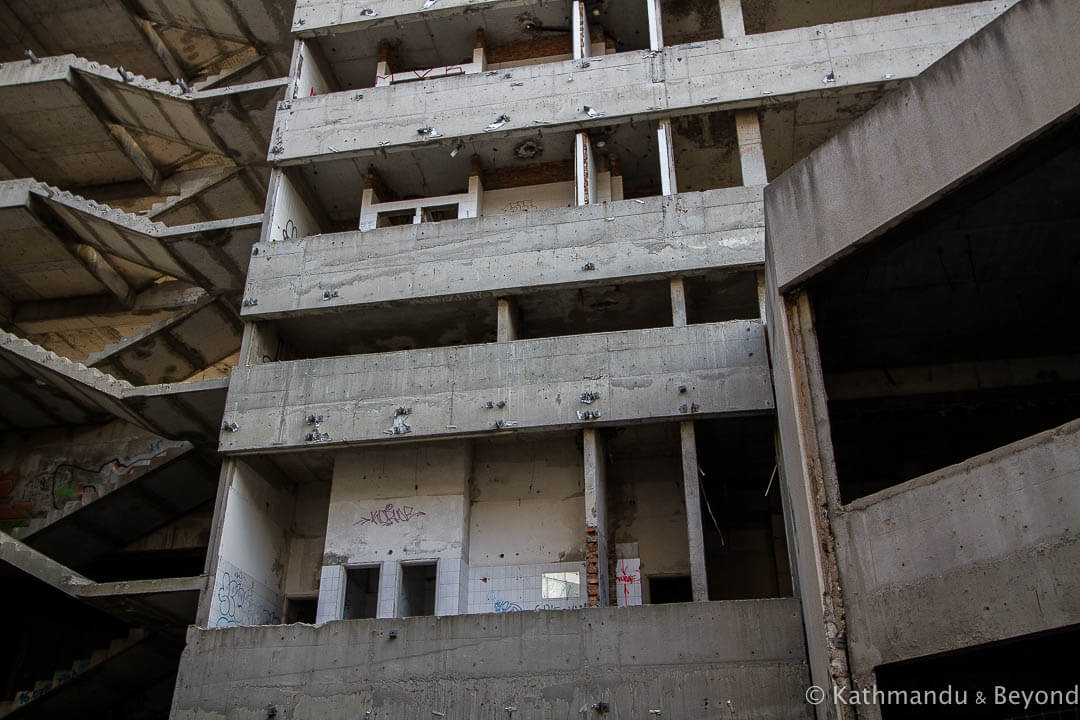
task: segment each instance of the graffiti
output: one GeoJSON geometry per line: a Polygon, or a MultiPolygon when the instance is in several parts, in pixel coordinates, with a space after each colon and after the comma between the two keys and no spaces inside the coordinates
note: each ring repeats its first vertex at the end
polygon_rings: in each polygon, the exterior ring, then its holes
{"type": "Polygon", "coordinates": [[[502,213],[521,212],[536,210],[538,206],[531,200],[517,200],[509,203],[502,208],[502,213]]]}
{"type": "Polygon", "coordinates": [[[582,603],[571,604],[567,605],[560,605],[552,603],[539,603],[533,608],[535,611],[550,610],[570,610],[583,609],[587,606],[582,603]]]}
{"type": "Polygon", "coordinates": [[[522,610],[521,606],[517,603],[509,601],[496,600],[493,604],[494,613],[518,612],[522,610]]]}
{"type": "MultiPolygon", "coordinates": [[[[19,482],[19,471],[11,471],[0,476],[0,521],[26,521],[31,517],[34,509],[34,501],[25,499],[17,500],[13,497],[14,491],[19,482]]],[[[17,522],[9,522],[4,525],[9,528],[25,523],[17,522]]]]}
{"type": "Polygon", "coordinates": [[[245,587],[242,573],[233,573],[226,571],[221,574],[221,581],[217,588],[218,616],[214,626],[221,628],[242,625],[257,625],[278,624],[281,620],[275,612],[266,608],[255,607],[255,593],[254,582],[250,581],[249,586],[245,587]]]}
{"type": "Polygon", "coordinates": [[[622,592],[618,600],[619,607],[641,605],[641,590],[640,561],[636,559],[630,559],[620,558],[616,576],[616,587],[622,592]]]}
{"type": "Polygon", "coordinates": [[[152,460],[166,452],[163,441],[157,440],[151,442],[145,452],[126,459],[115,457],[95,469],[65,462],[57,465],[51,470],[49,483],[53,507],[60,510],[66,502],[96,499],[119,484],[120,479],[130,476],[137,468],[149,466],[152,460]]]}
{"type": "Polygon", "coordinates": [[[282,240],[285,242],[295,240],[300,236],[299,228],[291,218],[285,224],[282,230],[282,240]]]}
{"type": "Polygon", "coordinates": [[[427,515],[422,511],[416,510],[410,506],[395,507],[394,503],[387,503],[384,508],[372,511],[366,516],[360,518],[354,525],[376,525],[387,527],[408,522],[417,517],[427,515]]]}

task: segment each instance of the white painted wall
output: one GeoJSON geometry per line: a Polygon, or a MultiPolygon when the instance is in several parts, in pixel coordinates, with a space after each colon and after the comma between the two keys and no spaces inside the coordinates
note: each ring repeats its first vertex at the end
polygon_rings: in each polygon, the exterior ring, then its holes
{"type": "Polygon", "coordinates": [[[285,566],[288,557],[288,534],[292,519],[293,493],[281,489],[269,482],[241,459],[227,459],[232,465],[232,476],[225,507],[214,591],[208,623],[210,627],[269,624],[281,623],[285,566]]]}
{"type": "Polygon", "coordinates": [[[321,231],[315,218],[286,174],[281,169],[274,169],[274,174],[278,176],[270,226],[266,240],[270,242],[278,242],[288,240],[299,240],[304,237],[321,231]]]}

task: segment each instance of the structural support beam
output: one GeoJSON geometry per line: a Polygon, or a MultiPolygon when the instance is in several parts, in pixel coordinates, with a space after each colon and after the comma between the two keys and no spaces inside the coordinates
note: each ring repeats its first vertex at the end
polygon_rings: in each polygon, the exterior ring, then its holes
{"type": "Polygon", "coordinates": [[[677,193],[677,185],[676,170],[673,151],[673,142],[671,121],[668,117],[658,121],[658,142],[660,162],[660,173],[662,194],[666,196],[677,193]]]}
{"type": "Polygon", "coordinates": [[[512,298],[499,298],[498,302],[497,325],[497,341],[502,343],[512,341],[518,339],[519,319],[518,309],[516,301],[512,298]]]}
{"type": "Polygon", "coordinates": [[[609,603],[609,574],[606,495],[606,460],[604,443],[599,431],[593,428],[585,428],[584,433],[584,474],[586,525],[586,566],[588,607],[606,607],[609,603]]]}
{"type": "Polygon", "coordinates": [[[736,133],[738,141],[743,182],[744,186],[766,185],[768,181],[759,117],[756,110],[735,112],[736,133]]]}
{"type": "Polygon", "coordinates": [[[182,66],[162,39],[153,23],[143,18],[133,14],[132,19],[134,23],[147,40],[155,54],[165,67],[172,78],[178,81],[188,81],[185,72],[182,66]]]}
{"type": "Polygon", "coordinates": [[[701,511],[700,484],[694,422],[684,420],[680,425],[680,431],[684,493],[688,535],[689,556],[693,602],[708,601],[708,589],[705,559],[705,550],[701,511]]]}
{"type": "Polygon", "coordinates": [[[742,6],[742,0],[718,0],[719,5],[722,32],[723,38],[732,38],[745,36],[745,29],[742,6]]]}
{"type": "Polygon", "coordinates": [[[572,34],[573,56],[574,60],[582,60],[589,57],[591,41],[585,2],[581,0],[573,0],[572,17],[572,34]]]}
{"type": "Polygon", "coordinates": [[[134,165],[151,190],[156,193],[160,191],[161,183],[161,176],[150,157],[125,127],[117,123],[108,122],[104,123],[112,137],[123,152],[134,165]]]}
{"type": "Polygon", "coordinates": [[[0,294],[0,326],[7,326],[14,322],[15,314],[15,307],[13,302],[4,295],[0,294]]]}
{"type": "Polygon", "coordinates": [[[648,18],[650,50],[657,51],[663,48],[662,14],[661,9],[661,0],[646,0],[648,18]]]}
{"type": "Polygon", "coordinates": [[[78,243],[71,247],[72,253],[90,273],[110,291],[124,306],[129,308],[134,305],[136,294],[132,288],[107,259],[94,248],[89,245],[78,243]]]}
{"type": "Polygon", "coordinates": [[[598,202],[596,188],[596,163],[589,136],[587,132],[577,132],[575,139],[575,189],[576,205],[581,206],[598,202]]]}
{"type": "Polygon", "coordinates": [[[672,314],[672,323],[674,327],[683,327],[687,325],[687,315],[685,289],[684,279],[680,277],[670,279],[670,290],[672,314]]]}

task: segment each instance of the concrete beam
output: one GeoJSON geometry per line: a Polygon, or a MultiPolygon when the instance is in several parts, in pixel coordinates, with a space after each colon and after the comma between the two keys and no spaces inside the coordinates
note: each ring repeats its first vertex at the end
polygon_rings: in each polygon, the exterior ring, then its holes
{"type": "Polygon", "coordinates": [[[599,431],[594,428],[585,428],[583,432],[585,505],[587,594],[589,607],[607,607],[609,603],[609,574],[607,508],[606,445],[599,431]]]}
{"type": "Polygon", "coordinates": [[[440,142],[450,147],[459,140],[488,138],[483,128],[503,113],[512,119],[498,131],[504,134],[534,134],[538,123],[549,129],[574,129],[724,109],[752,107],[859,86],[878,86],[915,76],[1008,7],[1014,0],[991,0],[936,9],[666,48],[657,54],[629,52],[606,56],[582,69],[569,60],[514,68],[513,86],[499,75],[471,74],[430,82],[366,89],[363,101],[380,112],[358,113],[353,91],[297,99],[275,119],[275,136],[282,151],[270,157],[276,163],[299,163],[320,157],[364,157],[433,143],[417,136],[417,128],[432,124],[432,108],[439,108],[440,142]],[[585,104],[606,114],[592,120],[581,111],[585,104]],[[566,95],[566,76],[574,77],[574,100],[566,95]]]}
{"type": "Polygon", "coordinates": [[[745,28],[742,4],[742,0],[718,0],[722,31],[723,37],[728,38],[744,37],[746,35],[745,28]]]}
{"type": "Polygon", "coordinates": [[[630,277],[662,277],[712,268],[752,266],[764,260],[761,188],[730,188],[663,198],[654,197],[601,204],[378,229],[364,233],[356,232],[325,234],[258,244],[253,251],[259,253],[249,269],[245,297],[259,300],[257,305],[241,308],[244,318],[275,318],[300,310],[316,312],[363,304],[482,294],[498,295],[527,288],[600,284],[630,277]],[[327,290],[338,292],[330,300],[323,299],[327,290]]]}
{"type": "Polygon", "coordinates": [[[595,334],[272,363],[234,369],[223,421],[237,424],[236,432],[224,432],[219,443],[221,452],[259,452],[312,446],[309,415],[322,415],[321,432],[330,435],[317,446],[339,446],[492,433],[504,429],[534,430],[683,418],[690,412],[679,385],[694,387],[698,416],[767,411],[773,407],[760,321],[733,322],[595,334]],[[393,431],[395,412],[398,407],[411,407],[406,434],[393,431]],[[600,399],[587,406],[574,401],[585,391],[600,393],[600,399]],[[507,397],[505,409],[487,409],[484,404],[493,397],[507,397]],[[598,418],[583,417],[585,411],[600,413],[598,418]]]}
{"type": "Polygon", "coordinates": [[[661,193],[666,197],[677,193],[678,189],[674,151],[674,142],[672,134],[671,118],[663,118],[658,121],[657,135],[660,164],[661,193]]]}
{"type": "Polygon", "coordinates": [[[916,79],[902,87],[773,182],[766,191],[770,241],[774,247],[777,283],[782,292],[804,281],[927,206],[964,181],[1065,116],[1076,112],[1080,102],[1080,45],[1074,41],[1080,29],[1080,5],[1070,0],[1021,2],[916,79]],[[861,180],[860,169],[880,168],[872,184],[861,180]],[[1047,72],[1046,58],[1053,58],[1053,72],[1047,72]],[[1008,76],[1008,83],[994,81],[1008,76]]]}
{"type": "Polygon", "coordinates": [[[73,254],[80,260],[84,267],[110,291],[122,305],[130,307],[134,304],[135,294],[131,287],[104,256],[91,246],[79,243],[71,247],[73,254]]]}
{"type": "Polygon", "coordinates": [[[687,523],[692,595],[693,601],[698,602],[708,601],[708,588],[703,527],[702,522],[699,467],[698,463],[695,428],[693,421],[682,421],[680,425],[680,432],[682,476],[687,523]]]}
{"type": "Polygon", "coordinates": [[[114,326],[118,320],[135,315],[143,315],[188,308],[205,300],[208,296],[205,290],[185,281],[175,280],[154,284],[136,295],[130,306],[125,305],[112,295],[87,296],[25,303],[19,303],[14,321],[27,336],[78,328],[105,327],[114,326]]]}

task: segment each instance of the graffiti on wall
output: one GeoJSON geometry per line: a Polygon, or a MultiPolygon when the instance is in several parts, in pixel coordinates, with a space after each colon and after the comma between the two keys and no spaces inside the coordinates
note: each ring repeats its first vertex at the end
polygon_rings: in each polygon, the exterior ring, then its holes
{"type": "MultiPolygon", "coordinates": [[[[216,612],[215,627],[220,628],[235,626],[268,625],[281,623],[280,617],[274,609],[260,599],[254,579],[229,564],[228,569],[219,570],[219,578],[215,588],[216,612]]],[[[224,560],[221,565],[226,565],[224,560]]]]}
{"type": "Polygon", "coordinates": [[[7,529],[25,524],[32,516],[35,504],[33,498],[16,498],[14,492],[19,483],[19,471],[9,471],[0,476],[0,524],[0,528],[7,529]]]}
{"type": "Polygon", "coordinates": [[[397,507],[392,503],[387,503],[383,508],[371,511],[366,515],[362,516],[354,525],[376,525],[387,527],[402,523],[406,523],[418,517],[427,515],[422,511],[417,510],[410,506],[397,507]]]}
{"type": "Polygon", "coordinates": [[[94,499],[118,486],[121,480],[131,475],[137,468],[149,466],[153,460],[167,451],[162,440],[155,440],[149,444],[145,451],[128,458],[115,457],[95,468],[82,466],[74,463],[62,462],[54,466],[50,472],[50,485],[53,507],[57,509],[61,508],[68,502],[94,499]]]}

